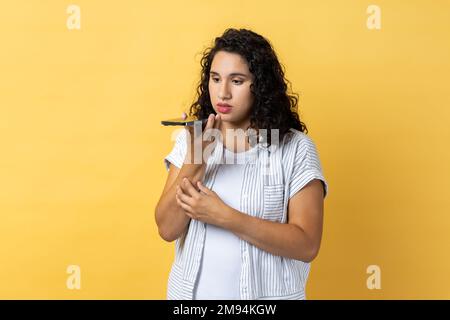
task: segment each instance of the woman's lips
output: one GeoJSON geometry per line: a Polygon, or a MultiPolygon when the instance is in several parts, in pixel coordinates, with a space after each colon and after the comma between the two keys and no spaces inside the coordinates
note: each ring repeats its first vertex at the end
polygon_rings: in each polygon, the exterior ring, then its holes
{"type": "Polygon", "coordinates": [[[231,107],[219,106],[218,107],[218,111],[222,113],[227,113],[231,112],[232,107],[231,109],[231,107]]]}
{"type": "Polygon", "coordinates": [[[222,113],[227,113],[231,112],[232,106],[229,105],[225,103],[217,103],[218,111],[222,113]]]}

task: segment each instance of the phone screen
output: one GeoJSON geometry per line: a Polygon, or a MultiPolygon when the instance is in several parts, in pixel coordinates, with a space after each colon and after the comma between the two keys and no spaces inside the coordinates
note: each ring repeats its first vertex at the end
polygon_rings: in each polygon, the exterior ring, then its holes
{"type": "MultiPolygon", "coordinates": [[[[181,118],[174,118],[161,121],[161,124],[165,126],[179,126],[194,125],[195,121],[199,121],[199,120],[193,117],[189,117],[185,119],[181,118]]],[[[207,119],[202,119],[202,124],[206,123],[207,121],[207,119]]]]}

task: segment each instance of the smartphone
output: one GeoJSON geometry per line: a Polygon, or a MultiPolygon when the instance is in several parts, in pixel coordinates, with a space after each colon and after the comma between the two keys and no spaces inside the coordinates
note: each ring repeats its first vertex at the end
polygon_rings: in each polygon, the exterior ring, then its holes
{"type": "Polygon", "coordinates": [[[202,125],[206,124],[208,119],[203,119],[199,120],[193,117],[188,117],[185,119],[181,118],[174,118],[161,121],[161,124],[165,126],[189,126],[194,125],[195,121],[202,121],[202,125]]]}

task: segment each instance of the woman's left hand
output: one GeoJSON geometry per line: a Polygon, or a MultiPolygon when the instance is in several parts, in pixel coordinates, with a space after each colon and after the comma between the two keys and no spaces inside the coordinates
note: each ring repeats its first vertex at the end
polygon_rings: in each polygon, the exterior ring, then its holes
{"type": "Polygon", "coordinates": [[[188,216],[193,219],[218,226],[222,226],[228,219],[231,211],[227,210],[229,206],[225,204],[215,192],[207,188],[199,181],[197,184],[199,190],[196,189],[189,179],[184,178],[179,186],[177,185],[176,197],[178,205],[182,207],[188,216]]]}

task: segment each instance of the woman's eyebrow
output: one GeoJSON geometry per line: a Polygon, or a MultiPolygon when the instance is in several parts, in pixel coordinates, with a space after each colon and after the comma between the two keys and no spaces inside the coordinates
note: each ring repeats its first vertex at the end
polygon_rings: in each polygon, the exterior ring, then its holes
{"type": "MultiPolygon", "coordinates": [[[[229,76],[239,76],[248,77],[248,75],[242,73],[234,72],[232,73],[230,73],[229,76]]],[[[214,71],[210,71],[210,74],[219,75],[220,75],[220,74],[214,71]]]]}

